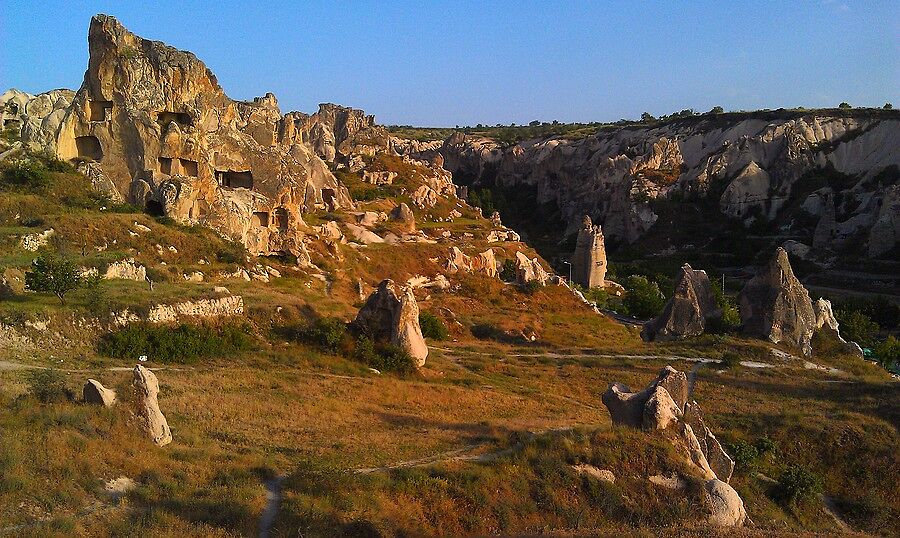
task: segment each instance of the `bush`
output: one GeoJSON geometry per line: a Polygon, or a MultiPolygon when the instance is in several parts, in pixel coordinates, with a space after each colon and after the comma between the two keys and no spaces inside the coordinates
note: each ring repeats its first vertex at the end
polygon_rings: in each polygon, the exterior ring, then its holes
{"type": "Polygon", "coordinates": [[[741,324],[740,314],[734,299],[726,294],[722,288],[721,284],[716,281],[712,281],[712,290],[714,295],[717,308],[721,311],[721,317],[711,320],[709,331],[713,333],[731,333],[737,330],[741,324]]]}
{"type": "Polygon", "coordinates": [[[799,466],[791,466],[782,472],[778,480],[778,484],[775,490],[775,498],[785,506],[794,505],[819,493],[822,491],[822,481],[821,477],[799,466]]]}
{"type": "Polygon", "coordinates": [[[235,264],[241,265],[245,263],[248,254],[244,245],[238,242],[225,240],[226,241],[222,241],[222,247],[216,254],[217,260],[222,263],[235,264]]]}
{"type": "Polygon", "coordinates": [[[505,335],[502,331],[493,325],[485,323],[481,323],[471,326],[471,332],[473,336],[479,339],[500,339],[505,335]]]}
{"type": "Polygon", "coordinates": [[[74,399],[73,393],[67,388],[64,375],[60,372],[51,368],[52,369],[36,369],[29,371],[26,377],[26,383],[29,387],[29,391],[40,403],[56,403],[74,399]]]}
{"type": "Polygon", "coordinates": [[[532,295],[542,288],[543,288],[543,284],[536,280],[532,280],[525,283],[522,287],[523,292],[528,295],[532,295]]]}
{"type": "Polygon", "coordinates": [[[300,330],[298,335],[300,339],[332,353],[337,353],[341,351],[344,342],[348,335],[347,326],[343,321],[337,318],[330,317],[326,318],[317,318],[307,326],[300,330]]]}
{"type": "Polygon", "coordinates": [[[26,288],[32,291],[54,293],[63,304],[65,294],[79,287],[82,280],[74,264],[69,260],[48,255],[39,257],[32,262],[32,268],[25,273],[26,288]]]}
{"type": "Polygon", "coordinates": [[[900,341],[892,335],[876,346],[874,350],[876,359],[883,368],[888,369],[899,364],[900,364],[900,341]]]}
{"type": "Polygon", "coordinates": [[[145,354],[152,360],[164,363],[194,363],[200,358],[229,356],[250,349],[252,342],[246,326],[234,325],[224,325],[219,327],[181,324],[176,327],[141,324],[133,324],[103,337],[98,344],[98,352],[109,357],[133,359],[145,354]]]}
{"type": "Polygon", "coordinates": [[[742,440],[738,440],[728,446],[729,452],[735,463],[735,468],[743,472],[752,470],[755,468],[760,455],[757,447],[742,440]]]}
{"type": "Polygon", "coordinates": [[[719,364],[723,369],[728,369],[736,367],[740,365],[740,356],[736,353],[731,351],[727,351],[723,353],[722,358],[719,364]]]}
{"type": "Polygon", "coordinates": [[[840,326],[840,332],[845,339],[856,342],[863,347],[871,347],[875,342],[875,337],[880,329],[879,325],[859,310],[839,310],[834,313],[840,326]]]}
{"type": "Polygon", "coordinates": [[[625,287],[627,292],[623,302],[627,314],[640,319],[649,319],[654,317],[660,313],[665,304],[665,298],[657,284],[640,275],[630,275],[626,281],[625,287]]]}
{"type": "Polygon", "coordinates": [[[105,294],[105,290],[101,286],[102,278],[98,274],[87,277],[83,281],[86,292],[84,300],[88,311],[95,315],[102,315],[110,312],[110,306],[105,294]]]}
{"type": "Polygon", "coordinates": [[[436,340],[446,340],[449,336],[449,332],[446,326],[440,318],[428,312],[421,312],[419,316],[419,323],[424,337],[436,340]]]}
{"type": "Polygon", "coordinates": [[[356,360],[382,372],[393,372],[405,376],[410,375],[416,371],[416,366],[411,356],[404,349],[388,344],[376,344],[369,337],[361,336],[356,340],[352,356],[356,360]]]}
{"type": "Polygon", "coordinates": [[[508,259],[503,262],[498,276],[502,281],[507,282],[512,282],[516,280],[516,267],[515,263],[512,259],[508,259]]]}
{"type": "Polygon", "coordinates": [[[23,159],[15,162],[10,166],[5,169],[0,177],[0,187],[6,188],[21,189],[33,192],[44,191],[50,184],[50,177],[47,170],[39,161],[28,159],[23,159]]]}

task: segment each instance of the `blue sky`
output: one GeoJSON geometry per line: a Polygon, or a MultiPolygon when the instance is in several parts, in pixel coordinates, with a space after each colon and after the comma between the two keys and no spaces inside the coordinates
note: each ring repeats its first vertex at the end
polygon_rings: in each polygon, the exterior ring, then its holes
{"type": "Polygon", "coordinates": [[[602,121],[637,117],[644,111],[659,115],[686,108],[707,110],[718,104],[728,110],[806,106],[835,106],[843,100],[859,106],[880,106],[889,100],[900,106],[900,1],[837,0],[775,1],[525,2],[427,2],[204,2],[168,0],[154,2],[6,1],[0,11],[0,85],[34,93],[58,87],[78,88],[87,64],[87,28],[91,14],[112,14],[136,34],[196,53],[213,71],[230,97],[243,100],[272,91],[284,110],[314,111],[319,102],[332,102],[365,109],[381,123],[443,126],[542,121],[602,121]]]}

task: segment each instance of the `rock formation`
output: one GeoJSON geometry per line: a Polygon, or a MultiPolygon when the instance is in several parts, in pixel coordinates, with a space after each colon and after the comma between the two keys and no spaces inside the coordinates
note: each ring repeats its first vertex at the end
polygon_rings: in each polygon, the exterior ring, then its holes
{"type": "Polygon", "coordinates": [[[135,390],[137,415],[142,422],[142,426],[149,435],[152,441],[158,446],[164,446],[172,442],[172,435],[165,417],[160,410],[157,398],[159,391],[159,383],[154,373],[140,365],[136,365],[133,371],[133,386],[135,390]]]}
{"type": "Polygon", "coordinates": [[[544,286],[549,279],[549,275],[543,268],[537,258],[531,259],[521,252],[517,252],[515,261],[516,275],[516,282],[522,286],[532,281],[536,281],[544,286]]]}
{"type": "Polygon", "coordinates": [[[353,206],[347,190],[337,181],[323,161],[302,140],[292,136],[293,118],[282,117],[273,94],[244,103],[227,98],[213,74],[194,55],[133,35],[111,16],[99,15],[92,19],[88,38],[90,57],[83,85],[70,99],[65,93],[43,100],[54,103],[50,115],[42,118],[39,133],[22,133],[27,142],[52,149],[60,158],[79,162],[95,185],[104,186],[112,197],[123,197],[153,213],[168,215],[181,222],[203,224],[245,244],[252,254],[301,253],[302,212],[320,208],[345,208],[353,206]]]}
{"type": "Polygon", "coordinates": [[[574,282],[587,288],[600,287],[604,286],[607,267],[607,261],[603,234],[600,226],[594,226],[589,216],[584,216],[581,227],[578,231],[575,250],[572,256],[572,277],[574,282]]]}
{"type": "Polygon", "coordinates": [[[116,397],[115,391],[104,387],[99,381],[92,379],[88,379],[83,388],[82,395],[83,401],[87,403],[102,405],[106,407],[110,407],[115,403],[116,397]]]}
{"type": "Polygon", "coordinates": [[[826,250],[831,248],[835,238],[836,216],[833,193],[828,193],[817,225],[814,231],[812,244],[812,248],[818,250],[826,250]]]}
{"type": "Polygon", "coordinates": [[[699,405],[690,399],[690,387],[686,374],[667,365],[653,382],[640,392],[632,392],[627,386],[613,382],[602,396],[602,401],[609,411],[614,424],[638,428],[648,431],[669,430],[674,431],[681,446],[706,479],[717,479],[727,483],[730,479],[734,468],[734,462],[704,422],[699,405]]]}
{"type": "Polygon", "coordinates": [[[878,215],[870,231],[868,240],[867,251],[869,256],[874,258],[883,256],[893,251],[900,242],[900,184],[896,184],[887,188],[883,197],[878,215]]]}
{"type": "Polygon", "coordinates": [[[742,527],[748,518],[742,500],[738,494],[729,484],[717,479],[711,479],[705,483],[704,488],[711,513],[708,520],[712,525],[724,527],[742,527]]]}
{"type": "Polygon", "coordinates": [[[457,247],[454,246],[449,249],[448,257],[444,264],[444,268],[451,274],[462,271],[485,275],[494,278],[498,276],[497,263],[493,250],[489,249],[471,257],[466,255],[457,247]]]}
{"type": "Polygon", "coordinates": [[[401,226],[404,232],[409,233],[414,233],[416,230],[416,226],[415,217],[412,211],[406,203],[402,203],[397,206],[390,212],[389,219],[393,222],[398,222],[401,226]]]}
{"type": "Polygon", "coordinates": [[[392,280],[386,279],[380,283],[378,287],[368,298],[358,313],[353,323],[356,328],[376,341],[388,342],[405,350],[414,360],[417,367],[424,366],[428,351],[419,323],[419,312],[412,287],[408,286],[398,289],[392,280]]]}
{"type": "Polygon", "coordinates": [[[744,333],[776,343],[782,342],[798,348],[806,355],[811,355],[811,341],[816,325],[816,318],[808,292],[794,275],[786,252],[782,248],[778,248],[775,255],[767,265],[745,285],[739,296],[739,307],[744,333]]]}
{"type": "Polygon", "coordinates": [[[715,298],[712,292],[709,279],[704,271],[692,269],[689,264],[685,264],[676,276],[676,282],[674,294],[658,317],[644,325],[641,335],[647,341],[676,339],[694,336],[698,336],[704,332],[708,322],[721,314],[716,307],[715,298]]]}
{"type": "MultiPolygon", "coordinates": [[[[879,216],[879,200],[886,199],[885,190],[896,183],[900,156],[895,143],[900,131],[900,111],[892,110],[845,111],[766,111],[673,119],[658,125],[631,125],[598,132],[592,136],[571,140],[556,136],[506,145],[492,139],[457,132],[446,139],[440,149],[446,167],[463,185],[491,185],[508,189],[527,189],[535,193],[535,205],[553,204],[568,225],[565,236],[577,231],[583,215],[591,214],[602,227],[607,242],[634,242],[653,226],[657,218],[648,201],[655,199],[687,199],[717,196],[720,213],[748,224],[756,220],[773,220],[806,172],[830,167],[853,177],[853,182],[837,193],[842,201],[838,210],[850,224],[845,230],[836,230],[835,237],[861,230],[864,238],[879,216]],[[888,173],[885,181],[871,181],[881,173],[888,173]],[[712,188],[724,184],[724,189],[712,188]]],[[[870,256],[889,250],[900,235],[896,219],[881,211],[886,223],[878,226],[896,231],[887,242],[870,233],[870,256]]]]}

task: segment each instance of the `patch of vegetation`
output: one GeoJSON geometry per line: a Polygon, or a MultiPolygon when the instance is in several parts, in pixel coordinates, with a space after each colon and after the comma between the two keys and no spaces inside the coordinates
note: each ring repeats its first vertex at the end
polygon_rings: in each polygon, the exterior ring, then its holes
{"type": "Polygon", "coordinates": [[[37,258],[32,262],[32,266],[25,274],[25,284],[27,289],[32,291],[52,293],[58,297],[61,303],[64,303],[64,298],[67,293],[79,287],[83,281],[73,262],[67,259],[50,255],[45,255],[37,258]]]}
{"type": "Polygon", "coordinates": [[[774,492],[775,499],[786,506],[794,506],[800,502],[811,498],[822,491],[822,477],[800,466],[790,466],[782,472],[778,479],[778,484],[774,492]]]}
{"type": "Polygon", "coordinates": [[[623,305],[625,308],[625,314],[641,319],[649,319],[658,315],[662,310],[665,305],[666,299],[657,283],[650,281],[647,277],[640,275],[631,275],[626,280],[625,286],[626,294],[623,300],[623,305]]]}
{"type": "Polygon", "coordinates": [[[449,332],[446,326],[441,319],[432,313],[422,311],[419,316],[419,323],[424,337],[440,341],[445,340],[449,337],[449,332]]]}
{"type": "Polygon", "coordinates": [[[233,324],[225,324],[220,326],[180,324],[174,327],[141,323],[135,323],[104,336],[97,345],[97,351],[103,355],[115,358],[134,359],[145,354],[149,360],[162,363],[177,363],[192,364],[203,358],[228,357],[251,349],[253,341],[246,326],[233,324]]]}
{"type": "Polygon", "coordinates": [[[393,372],[403,377],[411,375],[417,370],[413,359],[406,351],[399,347],[394,345],[374,342],[366,336],[360,336],[356,341],[351,356],[356,360],[370,367],[382,372],[393,372]]]}
{"type": "Polygon", "coordinates": [[[74,395],[71,390],[67,387],[65,376],[57,370],[51,368],[30,370],[26,375],[26,382],[30,394],[43,404],[57,403],[74,399],[74,395]]]}
{"type": "Polygon", "coordinates": [[[877,334],[880,329],[879,325],[862,312],[858,310],[836,310],[835,316],[840,326],[840,332],[847,340],[854,341],[865,347],[870,347],[874,345],[877,334]]]}
{"type": "Polygon", "coordinates": [[[515,262],[511,259],[504,260],[500,270],[498,276],[502,281],[507,282],[514,282],[516,279],[516,267],[515,262]]]}
{"type": "Polygon", "coordinates": [[[891,334],[887,339],[875,346],[874,352],[877,362],[885,369],[890,370],[900,365],[900,341],[891,334]]]}

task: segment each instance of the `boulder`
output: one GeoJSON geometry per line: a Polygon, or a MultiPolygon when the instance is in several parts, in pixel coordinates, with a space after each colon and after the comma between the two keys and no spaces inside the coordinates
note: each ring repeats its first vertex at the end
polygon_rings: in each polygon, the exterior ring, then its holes
{"type": "Polygon", "coordinates": [[[721,314],[717,308],[709,279],[705,271],[692,269],[689,264],[685,264],[677,274],[674,294],[657,318],[645,324],[641,333],[642,337],[647,341],[677,339],[701,335],[706,328],[708,322],[721,314]]]}
{"type": "Polygon", "coordinates": [[[594,226],[589,216],[584,216],[582,226],[578,232],[575,250],[572,256],[572,277],[574,282],[588,288],[604,286],[607,267],[607,261],[604,238],[600,225],[594,226]]]}
{"type": "Polygon", "coordinates": [[[516,281],[520,286],[532,281],[536,281],[543,285],[547,282],[549,276],[539,262],[537,258],[531,259],[521,252],[517,252],[515,264],[516,272],[516,281]]]}
{"type": "Polygon", "coordinates": [[[472,257],[471,262],[471,268],[474,273],[480,273],[492,278],[496,278],[498,275],[496,258],[492,249],[488,249],[472,257]]]}
{"type": "Polygon", "coordinates": [[[663,430],[678,422],[678,420],[682,415],[682,411],[672,398],[666,389],[662,385],[657,385],[653,393],[646,403],[644,407],[642,419],[642,428],[649,431],[656,430],[663,430]]]}
{"type": "Polygon", "coordinates": [[[397,206],[390,212],[389,219],[393,222],[401,223],[402,231],[408,233],[414,233],[416,230],[416,226],[415,217],[412,211],[406,203],[402,203],[397,206]]]}
{"type": "Polygon", "coordinates": [[[364,305],[359,311],[353,323],[355,328],[377,341],[386,342],[399,346],[409,353],[418,367],[424,366],[428,351],[418,320],[419,312],[412,287],[407,286],[398,290],[393,281],[386,279],[380,283],[376,290],[370,294],[364,305]]]}
{"type": "Polygon", "coordinates": [[[743,527],[747,517],[743,502],[737,492],[729,484],[717,479],[710,479],[705,483],[704,488],[710,511],[709,523],[716,526],[727,527],[743,527]]]}
{"type": "Polygon", "coordinates": [[[140,365],[136,365],[133,371],[133,386],[135,390],[137,415],[142,422],[142,426],[149,435],[152,441],[158,446],[164,446],[172,442],[172,436],[166,418],[160,410],[157,399],[159,391],[159,385],[158,380],[154,373],[140,365]]]}
{"type": "Polygon", "coordinates": [[[816,319],[809,293],[794,275],[786,251],[778,247],[775,255],[767,265],[745,285],[739,296],[739,305],[744,334],[769,340],[774,343],[783,343],[799,348],[806,356],[811,354],[811,340],[815,329],[816,319]]]}
{"type": "MultiPolygon", "coordinates": [[[[656,390],[658,386],[665,389],[666,395],[662,397],[666,404],[670,399],[679,411],[675,412],[680,418],[682,409],[688,397],[688,382],[685,374],[668,366],[661,370],[657,378],[646,388],[639,392],[633,392],[626,386],[620,383],[612,383],[602,397],[602,401],[609,411],[614,424],[640,428],[644,426],[645,409],[653,396],[657,396],[659,402],[656,390]]],[[[655,429],[656,422],[650,421],[647,429],[655,429]]]]}
{"type": "Polygon", "coordinates": [[[106,407],[110,407],[115,403],[116,397],[115,391],[104,387],[99,381],[92,379],[88,379],[83,388],[83,401],[87,403],[102,405],[106,407]]]}

